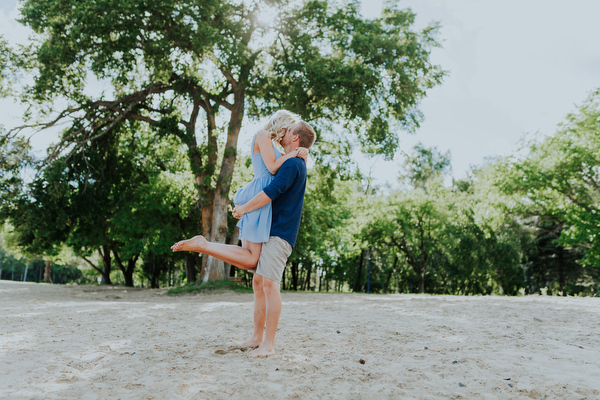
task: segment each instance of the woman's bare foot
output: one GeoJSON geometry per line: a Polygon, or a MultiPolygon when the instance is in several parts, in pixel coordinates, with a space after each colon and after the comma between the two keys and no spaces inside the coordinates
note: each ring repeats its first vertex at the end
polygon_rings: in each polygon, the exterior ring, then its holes
{"type": "Polygon", "coordinates": [[[171,248],[173,252],[180,251],[192,251],[200,253],[207,247],[208,241],[201,235],[197,235],[192,238],[175,243],[171,248]]]}
{"type": "Polygon", "coordinates": [[[255,358],[265,358],[271,356],[275,354],[275,350],[274,347],[261,345],[261,346],[256,349],[252,351],[248,354],[248,357],[255,358]]]}

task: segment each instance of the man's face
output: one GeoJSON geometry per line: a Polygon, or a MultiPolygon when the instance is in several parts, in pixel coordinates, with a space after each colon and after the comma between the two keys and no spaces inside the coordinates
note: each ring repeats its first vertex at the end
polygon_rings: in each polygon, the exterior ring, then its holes
{"type": "Polygon", "coordinates": [[[280,142],[281,146],[284,147],[291,143],[292,142],[293,130],[293,126],[289,129],[288,129],[284,136],[282,138],[280,142]]]}

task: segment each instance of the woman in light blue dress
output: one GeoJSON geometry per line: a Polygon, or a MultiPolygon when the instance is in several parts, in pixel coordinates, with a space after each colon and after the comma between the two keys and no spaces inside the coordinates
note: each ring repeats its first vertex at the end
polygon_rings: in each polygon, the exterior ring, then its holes
{"type": "MultiPolygon", "coordinates": [[[[306,160],[309,151],[301,147],[283,156],[276,148],[273,141],[279,142],[294,123],[301,121],[298,116],[286,110],[279,110],[271,117],[265,127],[256,134],[252,140],[251,149],[254,178],[250,183],[238,190],[234,198],[234,205],[240,205],[246,203],[263,190],[273,180],[276,173],[286,160],[293,157],[300,157],[306,160]]],[[[253,254],[260,254],[262,243],[269,241],[272,217],[271,203],[258,209],[243,215],[237,225],[239,229],[243,247],[248,249],[253,254]]]]}

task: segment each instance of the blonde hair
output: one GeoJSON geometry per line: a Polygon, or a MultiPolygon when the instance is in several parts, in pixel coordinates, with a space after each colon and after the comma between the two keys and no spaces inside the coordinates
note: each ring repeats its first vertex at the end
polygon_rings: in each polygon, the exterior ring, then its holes
{"type": "Polygon", "coordinates": [[[285,110],[279,110],[272,115],[263,129],[269,133],[271,140],[274,140],[278,142],[281,140],[289,128],[297,122],[301,120],[300,116],[289,111],[285,110]]]}

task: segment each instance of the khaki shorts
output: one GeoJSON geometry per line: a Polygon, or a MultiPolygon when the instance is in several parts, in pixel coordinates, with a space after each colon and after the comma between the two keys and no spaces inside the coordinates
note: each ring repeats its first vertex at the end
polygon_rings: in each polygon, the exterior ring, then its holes
{"type": "Polygon", "coordinates": [[[263,243],[256,271],[257,274],[274,281],[280,284],[288,258],[292,251],[292,246],[282,238],[274,236],[270,236],[269,241],[264,243],[263,243]]]}

